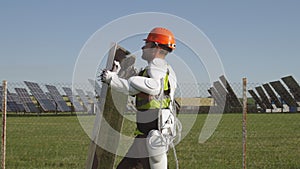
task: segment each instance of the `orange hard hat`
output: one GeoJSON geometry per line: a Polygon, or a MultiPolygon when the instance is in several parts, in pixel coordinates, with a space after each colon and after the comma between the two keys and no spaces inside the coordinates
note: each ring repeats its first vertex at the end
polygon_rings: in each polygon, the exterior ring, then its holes
{"type": "Polygon", "coordinates": [[[168,47],[173,50],[176,48],[176,44],[175,39],[173,33],[169,30],[165,28],[159,27],[155,27],[157,28],[152,29],[150,33],[148,34],[147,39],[144,39],[144,41],[149,42],[154,42],[162,45],[166,45],[168,47]]]}

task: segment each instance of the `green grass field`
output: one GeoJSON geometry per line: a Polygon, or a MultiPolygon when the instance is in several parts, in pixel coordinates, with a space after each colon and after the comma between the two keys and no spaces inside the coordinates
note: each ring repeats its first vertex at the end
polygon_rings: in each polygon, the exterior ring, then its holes
{"type": "MultiPolygon", "coordinates": [[[[9,115],[7,121],[7,150],[6,167],[12,169],[27,169],[31,168],[40,169],[49,169],[60,168],[65,169],[76,168],[80,169],[84,168],[89,142],[88,136],[83,131],[78,121],[76,116],[60,115],[23,116],[9,115]]],[[[295,114],[248,114],[247,123],[248,132],[247,143],[247,168],[256,169],[264,168],[269,169],[300,169],[300,113],[295,114]]],[[[242,114],[224,114],[222,119],[217,129],[211,138],[205,144],[199,144],[198,141],[199,134],[204,123],[206,115],[199,115],[195,124],[190,133],[185,137],[181,143],[176,146],[179,163],[181,169],[206,169],[227,168],[229,169],[242,168],[242,114]]],[[[174,156],[170,150],[169,159],[170,169],[175,168],[174,156]]]]}

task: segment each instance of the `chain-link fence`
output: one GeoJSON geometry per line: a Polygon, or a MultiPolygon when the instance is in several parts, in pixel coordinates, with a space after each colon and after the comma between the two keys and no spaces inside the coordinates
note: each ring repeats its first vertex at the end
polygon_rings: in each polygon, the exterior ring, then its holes
{"type": "MultiPolygon", "coordinates": [[[[181,114],[183,118],[190,118],[189,114],[194,114],[197,119],[193,127],[181,143],[176,146],[181,168],[241,168],[242,164],[242,105],[235,102],[242,103],[242,83],[230,83],[227,85],[222,84],[223,89],[227,92],[225,96],[219,95],[223,93],[217,84],[202,83],[198,84],[190,84],[179,84],[175,97],[180,108],[179,115],[181,114]],[[198,144],[198,137],[202,127],[206,121],[207,114],[212,107],[220,106],[219,98],[224,104],[224,113],[218,126],[211,137],[203,144],[198,144]],[[233,92],[229,93],[229,85],[233,92]],[[215,94],[219,94],[218,98],[215,94]],[[237,97],[232,96],[233,93],[237,97]]],[[[18,113],[12,112],[8,114],[7,138],[7,164],[8,168],[84,168],[88,147],[90,141],[78,122],[77,118],[70,113],[58,113],[57,115],[51,112],[41,112],[38,117],[33,113],[18,113]]],[[[271,86],[273,93],[279,101],[280,105],[276,104],[275,98],[270,93],[263,84],[257,83],[247,83],[247,89],[253,91],[257,98],[253,97],[253,93],[247,92],[248,102],[247,129],[247,168],[299,168],[300,164],[299,160],[300,156],[300,113],[296,113],[298,101],[293,92],[287,86],[283,85],[286,90],[283,92],[271,86]],[[262,87],[265,97],[261,92],[260,87],[262,87]]],[[[91,84],[87,83],[78,84],[64,83],[37,83],[45,93],[50,91],[44,85],[50,85],[55,86],[66,102],[68,106],[72,106],[63,88],[64,87],[76,89],[83,89],[89,102],[93,102],[87,93],[89,91],[95,94],[95,90],[91,84]]],[[[8,82],[8,89],[10,93],[16,93],[15,88],[25,88],[28,92],[35,105],[39,103],[31,91],[23,82],[8,82]]],[[[169,157],[170,161],[170,167],[174,166],[172,157],[169,157]]],[[[80,104],[84,102],[78,97],[80,104]]]]}
{"type": "MultiPolygon", "coordinates": [[[[241,112],[242,90],[242,83],[234,83],[226,84],[233,90],[229,92],[226,86],[220,86],[208,83],[200,83],[196,84],[186,83],[179,84],[175,94],[175,98],[176,98],[182,103],[179,103],[183,109],[195,109],[199,108],[204,107],[216,106],[219,98],[223,102],[225,102],[225,112],[234,113],[241,112]],[[213,90],[219,95],[218,97],[214,95],[213,90]]],[[[284,88],[273,88],[277,85],[271,86],[267,84],[253,83],[248,83],[247,86],[248,90],[247,94],[248,100],[248,112],[296,112],[297,110],[299,100],[294,95],[288,87],[282,85],[284,88]]],[[[69,83],[37,83],[41,89],[45,94],[50,93],[46,87],[48,85],[55,86],[60,94],[65,97],[68,96],[62,88],[69,88],[74,90],[74,95],[77,95],[76,89],[80,89],[86,93],[87,96],[91,91],[97,98],[97,93],[92,83],[79,83],[75,84],[69,83]]],[[[29,95],[33,95],[31,90],[26,86],[24,82],[8,82],[8,89],[9,93],[16,93],[16,88],[25,88],[29,95]]],[[[86,97],[92,101],[92,98],[86,97]]],[[[69,101],[66,97],[66,101],[69,102],[69,101]]]]}

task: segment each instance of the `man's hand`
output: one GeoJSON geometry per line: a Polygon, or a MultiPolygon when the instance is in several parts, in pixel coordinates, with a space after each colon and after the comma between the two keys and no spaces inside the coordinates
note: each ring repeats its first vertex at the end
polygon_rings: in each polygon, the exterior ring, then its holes
{"type": "Polygon", "coordinates": [[[100,77],[102,82],[105,83],[110,84],[110,82],[114,74],[117,74],[114,72],[110,71],[106,69],[104,69],[101,74],[100,77]]]}
{"type": "Polygon", "coordinates": [[[105,83],[110,84],[111,80],[113,76],[117,76],[117,75],[121,69],[120,63],[118,61],[114,61],[113,67],[112,71],[106,69],[105,68],[102,72],[100,76],[102,82],[105,83]]]}

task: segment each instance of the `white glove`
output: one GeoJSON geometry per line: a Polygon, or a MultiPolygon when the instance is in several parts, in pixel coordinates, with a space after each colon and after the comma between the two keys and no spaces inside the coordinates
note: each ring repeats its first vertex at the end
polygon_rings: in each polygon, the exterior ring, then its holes
{"type": "Polygon", "coordinates": [[[105,83],[110,84],[111,80],[113,76],[119,76],[117,75],[121,69],[120,63],[118,61],[114,61],[114,62],[113,66],[112,71],[106,69],[105,68],[102,72],[100,76],[101,77],[101,81],[105,83]]]}
{"type": "Polygon", "coordinates": [[[112,72],[116,72],[117,75],[121,69],[120,62],[116,61],[114,61],[113,65],[112,72]]]}

